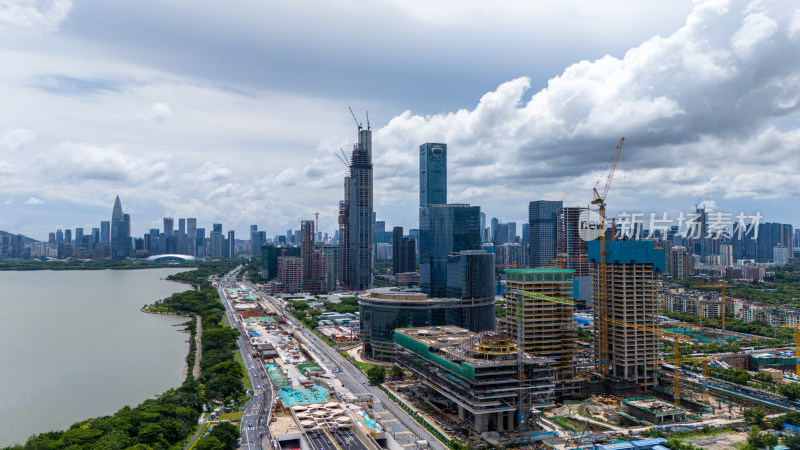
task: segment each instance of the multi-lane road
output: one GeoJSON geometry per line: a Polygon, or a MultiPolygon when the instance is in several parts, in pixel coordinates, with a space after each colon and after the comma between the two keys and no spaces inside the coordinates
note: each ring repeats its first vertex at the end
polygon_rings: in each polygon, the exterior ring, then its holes
{"type": "Polygon", "coordinates": [[[235,288],[233,278],[238,268],[218,281],[218,291],[226,312],[228,322],[232,328],[240,329],[241,336],[236,340],[250,381],[253,388],[253,396],[244,409],[240,423],[241,439],[240,448],[259,450],[266,447],[267,450],[271,449],[271,438],[268,427],[273,405],[273,391],[271,382],[262,364],[252,359],[249,337],[239,322],[231,304],[227,297],[227,289],[235,288]]]}
{"type": "MultiPolygon", "coordinates": [[[[435,450],[445,450],[445,446],[392,401],[379,389],[371,384],[363,374],[347,361],[335,350],[322,341],[313,333],[306,328],[293,316],[286,314],[286,318],[298,331],[302,336],[305,342],[315,354],[328,374],[332,374],[357,398],[368,395],[374,399],[372,410],[374,414],[382,418],[383,425],[386,429],[402,447],[414,447],[417,440],[426,440],[431,448],[435,450]],[[333,374],[333,368],[341,368],[339,372],[333,374]]],[[[249,282],[242,282],[243,286],[253,292],[259,293],[261,297],[267,299],[278,311],[282,311],[283,307],[278,300],[259,290],[249,282]]]]}

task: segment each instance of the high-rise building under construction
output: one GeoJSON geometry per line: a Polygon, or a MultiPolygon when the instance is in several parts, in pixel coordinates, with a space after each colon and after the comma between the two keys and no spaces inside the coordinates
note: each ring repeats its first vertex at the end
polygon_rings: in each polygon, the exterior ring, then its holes
{"type": "Polygon", "coordinates": [[[350,161],[349,186],[345,189],[348,212],[347,217],[347,231],[349,235],[347,264],[349,271],[346,286],[353,290],[365,290],[371,288],[373,283],[373,232],[373,173],[371,131],[368,126],[364,130],[359,124],[358,131],[358,142],[354,146],[350,161]]]}
{"type": "Polygon", "coordinates": [[[502,319],[504,331],[525,351],[535,356],[552,358],[556,373],[554,379],[556,397],[576,396],[580,394],[582,383],[576,376],[576,334],[573,319],[575,304],[572,299],[573,295],[573,271],[565,269],[544,268],[542,269],[507,269],[505,297],[506,303],[506,317],[502,319]]]}
{"type": "Polygon", "coordinates": [[[603,371],[610,381],[629,386],[621,389],[650,390],[657,382],[657,371],[661,358],[659,345],[661,337],[652,331],[657,325],[658,302],[655,283],[656,272],[664,270],[664,249],[654,248],[653,241],[643,241],[611,241],[605,243],[605,271],[601,271],[601,243],[596,241],[589,242],[589,261],[593,264],[595,303],[594,312],[595,342],[595,358],[598,370],[603,371]]]}

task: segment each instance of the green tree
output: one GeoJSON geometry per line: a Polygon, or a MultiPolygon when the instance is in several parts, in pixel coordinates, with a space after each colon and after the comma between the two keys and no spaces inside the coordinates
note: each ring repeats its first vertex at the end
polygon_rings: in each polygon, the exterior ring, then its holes
{"type": "Polygon", "coordinates": [[[235,449],[235,444],[239,436],[239,429],[235,426],[228,422],[222,422],[217,424],[212,431],[210,436],[218,439],[226,449],[235,449]]]}
{"type": "Polygon", "coordinates": [[[753,426],[748,433],[747,439],[747,443],[751,448],[756,449],[764,447],[764,442],[762,438],[762,434],[757,426],[753,426]]]}
{"type": "Polygon", "coordinates": [[[201,450],[227,450],[227,447],[217,438],[213,436],[209,436],[199,440],[197,444],[194,447],[194,449],[201,450]]]}
{"type": "Polygon", "coordinates": [[[385,375],[386,371],[384,367],[378,366],[371,366],[367,371],[367,376],[370,381],[374,383],[382,383],[385,379],[385,375]]]}
{"type": "Polygon", "coordinates": [[[784,437],[783,442],[790,450],[800,450],[800,434],[792,432],[794,433],[790,433],[784,437]]]}
{"type": "Polygon", "coordinates": [[[393,365],[390,371],[392,378],[397,379],[402,379],[404,375],[404,373],[403,369],[396,365],[393,365]]]}
{"type": "Polygon", "coordinates": [[[788,399],[793,400],[800,398],[800,383],[789,382],[791,383],[782,384],[778,386],[778,392],[782,395],[786,396],[788,399]]]}
{"type": "Polygon", "coordinates": [[[763,433],[762,436],[762,442],[765,447],[770,450],[771,450],[780,443],[778,439],[777,436],[774,435],[770,433],[763,433]]]}
{"type": "Polygon", "coordinates": [[[743,414],[745,421],[751,424],[758,424],[762,422],[766,416],[766,412],[760,408],[748,408],[743,411],[743,414]]]}

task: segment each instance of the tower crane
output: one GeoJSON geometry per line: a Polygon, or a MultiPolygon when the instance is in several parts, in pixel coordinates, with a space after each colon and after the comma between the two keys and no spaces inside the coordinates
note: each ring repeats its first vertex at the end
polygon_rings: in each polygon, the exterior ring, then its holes
{"type": "Polygon", "coordinates": [[[665,357],[661,360],[672,362],[675,367],[672,377],[673,383],[673,401],[676,406],[680,406],[680,378],[677,372],[681,363],[690,362],[702,362],[703,366],[703,374],[704,396],[706,401],[709,402],[708,389],[708,378],[709,374],[708,361],[716,358],[710,356],[690,357],[681,357],[679,351],[679,344],[681,341],[688,342],[692,342],[692,339],[682,334],[672,331],[668,331],[654,328],[643,325],[635,324],[612,319],[607,319],[608,322],[625,327],[634,328],[643,331],[659,335],[666,339],[672,339],[673,353],[671,361],[665,357]]]}
{"type": "Polygon", "coordinates": [[[319,233],[319,223],[318,225],[319,213],[317,212],[314,213],[315,217],[315,233],[319,233]]]}
{"type": "Polygon", "coordinates": [[[619,142],[614,155],[602,194],[597,189],[597,183],[593,189],[593,199],[591,203],[598,206],[600,218],[600,263],[599,284],[599,296],[598,301],[600,308],[599,320],[600,324],[600,335],[598,341],[601,371],[604,378],[608,373],[608,326],[606,320],[608,316],[607,305],[606,280],[607,274],[605,256],[606,256],[605,245],[605,201],[621,152],[624,140],[623,136],[619,142]]]}

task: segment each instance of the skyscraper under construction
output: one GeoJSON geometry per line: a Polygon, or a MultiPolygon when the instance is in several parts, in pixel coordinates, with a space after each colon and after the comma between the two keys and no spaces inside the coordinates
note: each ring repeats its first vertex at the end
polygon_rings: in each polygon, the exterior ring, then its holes
{"type": "Polygon", "coordinates": [[[358,128],[358,143],[354,145],[349,166],[349,175],[345,181],[345,198],[340,207],[340,238],[342,247],[340,253],[340,267],[341,285],[346,288],[354,290],[365,290],[371,288],[373,283],[373,174],[371,132],[368,125],[364,130],[359,123],[358,128]],[[346,232],[347,238],[341,239],[342,232],[346,232]]]}

